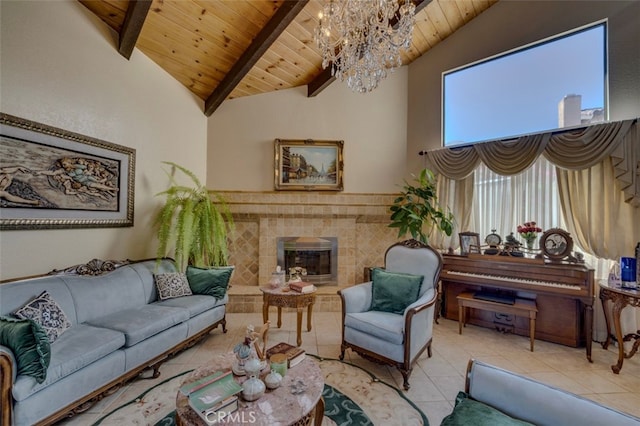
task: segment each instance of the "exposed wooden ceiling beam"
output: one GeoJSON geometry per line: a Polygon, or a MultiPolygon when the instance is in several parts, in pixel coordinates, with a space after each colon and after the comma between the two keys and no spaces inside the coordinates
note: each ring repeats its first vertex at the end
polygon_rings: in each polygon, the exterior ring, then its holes
{"type": "Polygon", "coordinates": [[[118,49],[119,53],[127,59],[130,59],[130,57],[136,44],[149,10],[153,0],[130,0],[128,6],[126,14],[119,36],[119,45],[118,49]]]}
{"type": "Polygon", "coordinates": [[[310,0],[286,0],[276,12],[263,29],[259,33],[247,49],[208,98],[205,102],[204,114],[209,117],[220,105],[264,54],[272,44],[295,18],[310,0]]]}
{"type": "MultiPolygon", "coordinates": [[[[326,69],[325,69],[313,80],[308,84],[308,97],[314,97],[320,93],[336,80],[336,77],[331,74],[332,63],[329,63],[326,69]]],[[[416,15],[433,0],[412,0],[415,6],[415,13],[416,15]]],[[[397,23],[397,19],[392,24],[393,27],[396,27],[397,23]]]]}

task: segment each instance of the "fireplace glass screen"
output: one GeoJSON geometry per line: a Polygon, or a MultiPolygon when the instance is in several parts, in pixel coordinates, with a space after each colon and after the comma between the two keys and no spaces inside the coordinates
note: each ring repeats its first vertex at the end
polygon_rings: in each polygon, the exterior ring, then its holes
{"type": "Polygon", "coordinates": [[[287,274],[290,267],[301,267],[306,269],[307,275],[302,279],[317,284],[336,284],[337,278],[337,238],[333,237],[282,237],[277,239],[277,251],[278,265],[282,266],[287,274]]]}

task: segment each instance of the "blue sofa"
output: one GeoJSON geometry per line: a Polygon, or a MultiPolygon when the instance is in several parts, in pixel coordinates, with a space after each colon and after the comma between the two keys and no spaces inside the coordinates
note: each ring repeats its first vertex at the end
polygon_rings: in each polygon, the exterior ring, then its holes
{"type": "Polygon", "coordinates": [[[16,356],[10,348],[0,345],[0,376],[1,408],[0,425],[13,425],[51,424],[85,410],[124,383],[152,369],[154,378],[158,376],[160,365],[178,352],[191,346],[220,324],[226,333],[225,311],[229,296],[218,299],[209,295],[192,295],[159,301],[153,274],[177,271],[172,259],[164,259],[159,263],[154,259],[140,261],[106,262],[98,260],[41,276],[9,281],[0,285],[0,315],[7,317],[46,290],[63,310],[71,325],[50,347],[50,361],[42,384],[30,375],[18,374],[16,356]]]}
{"type": "Polygon", "coordinates": [[[442,420],[441,426],[465,426],[469,425],[516,426],[532,425],[545,426],[602,426],[606,425],[627,426],[640,426],[640,419],[569,392],[477,360],[469,360],[466,377],[465,391],[458,394],[453,412],[442,420]]]}

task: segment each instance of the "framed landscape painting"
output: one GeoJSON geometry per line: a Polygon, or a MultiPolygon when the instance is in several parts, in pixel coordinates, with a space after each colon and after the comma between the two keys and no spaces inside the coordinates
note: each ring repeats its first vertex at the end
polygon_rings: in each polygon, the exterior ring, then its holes
{"type": "Polygon", "coordinates": [[[309,139],[303,140],[289,140],[275,139],[275,190],[294,190],[343,191],[343,141],[313,140],[309,139]]]}
{"type": "Polygon", "coordinates": [[[5,114],[0,112],[0,230],[117,227],[133,226],[134,205],[135,150],[130,148],[5,114]]]}

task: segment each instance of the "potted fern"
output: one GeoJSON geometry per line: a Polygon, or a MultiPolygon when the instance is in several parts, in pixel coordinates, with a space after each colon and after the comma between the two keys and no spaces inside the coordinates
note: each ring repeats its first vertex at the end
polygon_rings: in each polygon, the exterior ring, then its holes
{"type": "Polygon", "coordinates": [[[435,226],[449,237],[452,233],[454,219],[452,213],[438,206],[437,202],[435,176],[431,170],[424,168],[418,176],[412,175],[416,184],[412,185],[405,181],[402,192],[394,201],[391,207],[391,223],[388,227],[398,228],[398,238],[402,237],[408,233],[415,239],[428,245],[428,236],[435,226]]]}
{"type": "Polygon", "coordinates": [[[199,268],[208,268],[212,266],[226,266],[229,258],[227,236],[234,228],[234,223],[226,202],[220,194],[206,189],[192,172],[185,168],[172,162],[163,162],[171,167],[171,173],[167,173],[172,185],[166,190],[157,194],[166,196],[166,202],[157,215],[155,221],[159,243],[157,254],[158,259],[165,256],[169,247],[175,243],[174,254],[177,268],[184,273],[189,265],[199,268]],[[176,169],[190,178],[194,185],[193,187],[178,185],[175,176],[176,169]]]}

